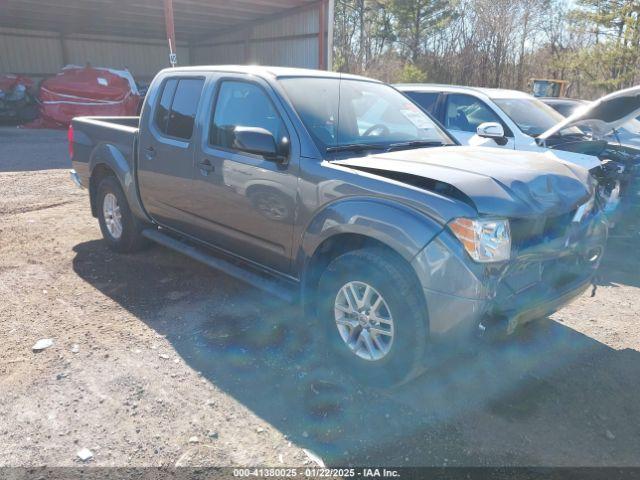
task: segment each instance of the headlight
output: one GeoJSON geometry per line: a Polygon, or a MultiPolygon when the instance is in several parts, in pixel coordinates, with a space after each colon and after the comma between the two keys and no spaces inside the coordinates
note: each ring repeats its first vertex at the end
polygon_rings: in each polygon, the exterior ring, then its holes
{"type": "Polygon", "coordinates": [[[449,228],[463,245],[468,254],[476,261],[484,263],[504,261],[510,259],[511,249],[511,239],[509,221],[505,219],[478,219],[458,218],[449,223],[449,228]]]}

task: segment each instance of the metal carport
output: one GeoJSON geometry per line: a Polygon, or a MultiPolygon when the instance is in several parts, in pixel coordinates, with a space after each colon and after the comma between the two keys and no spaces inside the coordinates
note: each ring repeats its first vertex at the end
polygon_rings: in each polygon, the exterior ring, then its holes
{"type": "Polygon", "coordinates": [[[0,73],[17,73],[39,78],[56,74],[63,65],[72,64],[129,68],[138,80],[150,80],[159,69],[169,66],[169,51],[165,24],[167,5],[173,3],[173,11],[178,65],[248,63],[330,69],[333,8],[333,0],[139,0],[0,0],[0,73]]]}

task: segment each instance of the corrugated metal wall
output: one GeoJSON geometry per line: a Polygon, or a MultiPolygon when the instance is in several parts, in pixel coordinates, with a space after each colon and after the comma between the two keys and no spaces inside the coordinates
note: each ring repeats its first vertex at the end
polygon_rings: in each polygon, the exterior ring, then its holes
{"type": "Polygon", "coordinates": [[[308,8],[284,15],[260,24],[253,25],[244,29],[215,37],[194,47],[194,61],[198,64],[244,63],[315,68],[319,67],[318,50],[319,13],[317,8],[308,8]]]}
{"type": "MultiPolygon", "coordinates": [[[[91,41],[84,39],[70,39],[65,41],[70,63],[83,65],[87,60],[94,65],[109,66],[116,68],[127,67],[133,74],[135,78],[150,79],[161,69],[169,66],[168,57],[168,49],[165,42],[155,43],[141,43],[136,39],[124,42],[120,39],[116,41],[103,40],[99,42],[91,41]]],[[[188,59],[188,48],[178,45],[177,52],[179,57],[188,59]]]]}
{"type": "Polygon", "coordinates": [[[34,76],[41,75],[47,75],[59,71],[63,61],[61,44],[57,35],[45,32],[33,32],[14,29],[0,29],[0,73],[21,73],[34,76]]]}
{"type": "MultiPolygon", "coordinates": [[[[88,62],[95,66],[118,68],[128,67],[138,81],[149,81],[159,70],[168,66],[168,51],[166,42],[137,38],[73,35],[62,38],[57,32],[34,31],[0,28],[0,73],[17,73],[39,78],[56,74],[66,63],[83,65],[88,62]]],[[[296,10],[216,36],[191,47],[191,52],[186,44],[178,42],[178,65],[199,64],[257,64],[319,68],[319,18],[318,3],[308,7],[296,10]]]]}
{"type": "MultiPolygon", "coordinates": [[[[61,39],[60,35],[53,32],[39,32],[11,29],[0,29],[0,73],[21,73],[36,77],[50,76],[56,73],[66,64],[84,65],[88,62],[95,66],[118,68],[127,67],[138,80],[150,80],[159,70],[168,66],[168,50],[165,42],[144,40],[136,38],[71,36],[61,39]]],[[[188,47],[178,44],[178,57],[188,60],[188,47]]]]}

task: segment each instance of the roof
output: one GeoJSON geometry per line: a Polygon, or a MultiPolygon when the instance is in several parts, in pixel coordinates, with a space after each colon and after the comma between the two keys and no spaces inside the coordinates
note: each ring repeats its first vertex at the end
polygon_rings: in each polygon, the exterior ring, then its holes
{"type": "Polygon", "coordinates": [[[160,73],[173,72],[171,73],[192,72],[201,72],[205,71],[218,72],[241,73],[250,74],[262,77],[278,78],[295,77],[338,78],[373,82],[382,83],[377,80],[361,76],[343,73],[312,69],[284,67],[253,65],[207,65],[200,66],[169,68],[165,69],[160,73]]]}
{"type": "MultiPolygon", "coordinates": [[[[89,34],[116,35],[160,39],[166,39],[163,0],[63,0],[0,0],[0,27],[17,28],[29,30],[52,31],[67,35],[74,34],[89,34]]],[[[175,31],[178,38],[194,41],[234,27],[277,15],[285,11],[315,3],[316,0],[173,0],[175,31]]]]}
{"type": "Polygon", "coordinates": [[[476,87],[454,85],[434,84],[396,84],[395,87],[402,91],[418,91],[429,92],[433,91],[446,92],[454,92],[458,93],[479,94],[484,95],[490,98],[532,98],[530,94],[516,90],[476,87]]]}

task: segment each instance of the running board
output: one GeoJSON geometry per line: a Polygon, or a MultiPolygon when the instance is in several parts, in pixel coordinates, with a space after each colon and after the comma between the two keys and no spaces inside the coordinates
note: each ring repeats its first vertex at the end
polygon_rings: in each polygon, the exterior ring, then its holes
{"type": "Polygon", "coordinates": [[[189,243],[179,240],[156,229],[149,228],[142,231],[143,236],[161,245],[179,252],[193,259],[225,273],[237,279],[264,291],[270,293],[287,302],[292,303],[296,302],[297,296],[295,290],[288,282],[267,277],[243,268],[231,262],[219,257],[213,255],[189,243]]]}

